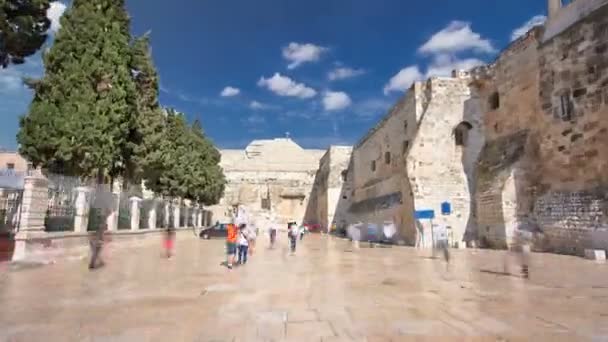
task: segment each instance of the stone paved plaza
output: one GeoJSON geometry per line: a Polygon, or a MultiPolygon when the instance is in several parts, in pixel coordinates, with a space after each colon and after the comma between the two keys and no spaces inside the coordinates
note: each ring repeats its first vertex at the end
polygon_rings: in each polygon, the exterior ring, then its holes
{"type": "MultiPolygon", "coordinates": [[[[86,260],[65,260],[43,267],[2,267],[0,282],[0,341],[314,341],[525,340],[571,341],[576,340],[608,340],[608,266],[573,257],[544,254],[533,254],[530,281],[504,274],[505,253],[496,251],[454,251],[449,269],[441,259],[433,259],[430,252],[401,247],[373,248],[362,244],[360,249],[353,249],[348,241],[316,235],[308,236],[299,246],[296,256],[289,256],[284,240],[274,250],[267,249],[267,241],[259,239],[257,252],[248,265],[231,271],[220,266],[224,250],[222,240],[202,241],[183,231],[178,238],[176,257],[170,260],[160,258],[160,241],[152,240],[139,247],[109,247],[106,254],[107,268],[92,272],[87,271],[86,260]]],[[[515,258],[510,258],[507,263],[516,274],[515,258]]]]}

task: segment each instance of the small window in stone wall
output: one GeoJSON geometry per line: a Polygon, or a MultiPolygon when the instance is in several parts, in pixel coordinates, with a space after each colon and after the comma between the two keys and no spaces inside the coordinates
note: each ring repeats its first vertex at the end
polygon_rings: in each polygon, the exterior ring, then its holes
{"type": "Polygon", "coordinates": [[[371,171],[374,172],[376,171],[376,162],[375,160],[371,162],[371,171]]]}
{"type": "Polygon", "coordinates": [[[262,198],[261,203],[261,208],[264,210],[270,210],[271,208],[271,203],[270,198],[262,198]]]}
{"type": "Polygon", "coordinates": [[[404,156],[407,152],[409,148],[409,141],[405,140],[407,141],[403,141],[402,148],[402,153],[404,156]]]}
{"type": "Polygon", "coordinates": [[[499,108],[500,106],[500,100],[499,93],[497,92],[495,92],[491,94],[489,98],[489,102],[490,110],[495,110],[499,108]]]}
{"type": "Polygon", "coordinates": [[[348,170],[343,170],[341,173],[342,181],[345,182],[348,180],[348,170]]]}
{"type": "Polygon", "coordinates": [[[8,170],[14,170],[15,168],[15,164],[13,163],[7,163],[6,165],[8,170]]]}
{"type": "Polygon", "coordinates": [[[408,125],[408,121],[404,121],[404,131],[408,132],[407,131],[408,125]]]}
{"type": "Polygon", "coordinates": [[[569,121],[572,119],[573,113],[574,110],[570,92],[568,90],[567,92],[561,95],[560,98],[560,116],[563,121],[569,121]]]}
{"type": "Polygon", "coordinates": [[[386,164],[390,164],[391,162],[391,153],[389,152],[385,152],[384,158],[385,156],[385,162],[386,164]]]}

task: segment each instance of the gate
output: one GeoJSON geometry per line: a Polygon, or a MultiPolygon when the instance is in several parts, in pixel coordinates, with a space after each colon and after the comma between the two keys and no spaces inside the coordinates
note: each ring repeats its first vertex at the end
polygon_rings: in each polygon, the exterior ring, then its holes
{"type": "Polygon", "coordinates": [[[23,182],[25,174],[16,172],[12,170],[2,170],[0,173],[0,262],[11,260],[14,248],[14,236],[18,231],[20,226],[23,191],[23,182]]]}

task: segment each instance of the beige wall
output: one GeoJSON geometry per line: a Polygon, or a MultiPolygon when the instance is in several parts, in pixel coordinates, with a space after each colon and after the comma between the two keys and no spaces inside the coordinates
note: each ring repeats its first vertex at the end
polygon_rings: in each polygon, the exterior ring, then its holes
{"type": "Polygon", "coordinates": [[[16,152],[0,152],[0,169],[7,169],[9,164],[13,163],[15,167],[15,171],[20,172],[24,172],[28,170],[28,162],[16,152]]]}
{"type": "Polygon", "coordinates": [[[270,140],[256,140],[249,144],[245,150],[221,150],[222,159],[220,164],[224,171],[227,181],[225,193],[219,204],[210,208],[215,221],[227,222],[231,220],[231,214],[233,206],[242,205],[247,209],[252,219],[259,219],[268,218],[271,212],[279,223],[285,223],[289,221],[303,222],[319,162],[324,152],[319,150],[304,150],[291,139],[274,139],[270,140]],[[271,210],[262,209],[262,198],[270,198],[271,210]]]}

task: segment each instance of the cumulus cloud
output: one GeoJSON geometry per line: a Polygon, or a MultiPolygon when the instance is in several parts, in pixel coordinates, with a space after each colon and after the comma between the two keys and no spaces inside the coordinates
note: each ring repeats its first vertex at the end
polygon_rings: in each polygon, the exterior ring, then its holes
{"type": "Polygon", "coordinates": [[[355,69],[347,67],[338,67],[328,73],[328,79],[332,81],[353,78],[359,76],[360,76],[366,73],[366,71],[362,69],[355,69]]]}
{"type": "Polygon", "coordinates": [[[323,102],[323,106],[326,111],[338,111],[344,109],[348,107],[352,104],[352,101],[347,93],[343,92],[336,92],[328,91],[324,93],[323,102]]]}
{"type": "Polygon", "coordinates": [[[258,86],[267,88],[269,90],[280,96],[285,96],[303,98],[303,99],[310,98],[316,96],[317,92],[313,89],[309,87],[302,83],[298,83],[294,81],[290,78],[279,73],[275,73],[271,78],[266,78],[262,77],[258,82],[258,86]]]}
{"type": "Polygon", "coordinates": [[[442,54],[435,56],[434,61],[430,65],[426,73],[426,77],[441,76],[451,76],[453,70],[469,70],[477,66],[485,64],[484,61],[475,58],[459,59],[449,55],[442,54]]]}
{"type": "Polygon", "coordinates": [[[50,31],[55,33],[59,30],[61,26],[60,21],[61,16],[63,15],[67,8],[65,4],[59,1],[51,2],[49,9],[47,11],[47,16],[51,22],[50,31]]]}
{"type": "Polygon", "coordinates": [[[521,26],[514,30],[511,35],[511,41],[513,41],[517,39],[525,34],[533,28],[533,27],[543,25],[547,19],[547,17],[543,15],[537,15],[532,18],[521,26]]]}
{"type": "Polygon", "coordinates": [[[8,68],[6,69],[0,69],[0,94],[8,94],[20,89],[24,87],[22,79],[25,76],[19,71],[14,68],[8,68]]]}
{"type": "Polygon", "coordinates": [[[488,39],[484,39],[480,34],[472,31],[470,23],[459,21],[453,21],[445,28],[435,34],[424,44],[419,48],[419,52],[424,53],[453,53],[471,50],[483,53],[494,53],[496,50],[488,39]]]}
{"type": "Polygon", "coordinates": [[[282,51],[283,56],[286,60],[290,62],[287,69],[294,69],[304,63],[311,62],[315,62],[321,59],[321,55],[329,49],[324,47],[308,43],[306,44],[302,44],[291,42],[288,46],[284,47],[282,51]]]}
{"type": "Polygon", "coordinates": [[[404,91],[408,89],[414,82],[420,80],[423,76],[418,67],[416,66],[410,66],[401,70],[395,75],[392,77],[384,88],[384,94],[387,95],[391,92],[396,91],[404,91]]]}
{"type": "Polygon", "coordinates": [[[263,104],[257,101],[252,101],[249,106],[251,109],[258,110],[266,108],[266,105],[263,104]]]}
{"type": "Polygon", "coordinates": [[[222,91],[220,95],[223,97],[230,97],[238,95],[240,93],[240,89],[229,86],[226,86],[222,91]]]}

